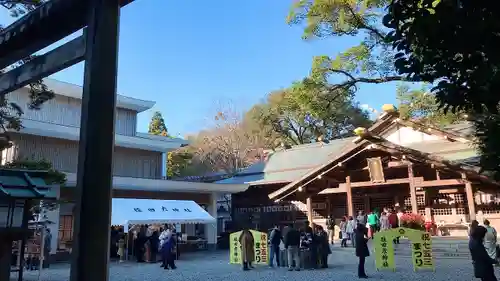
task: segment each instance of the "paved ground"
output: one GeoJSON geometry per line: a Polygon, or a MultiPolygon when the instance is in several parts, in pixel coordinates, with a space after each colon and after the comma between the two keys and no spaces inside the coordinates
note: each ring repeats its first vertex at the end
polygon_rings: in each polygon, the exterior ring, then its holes
{"type": "MultiPolygon", "coordinates": [[[[358,280],[356,276],[357,262],[352,248],[341,249],[336,246],[330,258],[330,268],[325,270],[290,272],[283,268],[271,269],[264,266],[259,266],[254,270],[246,272],[241,271],[240,266],[228,264],[228,252],[203,253],[189,256],[185,255],[182,260],[178,261],[178,268],[175,272],[161,269],[158,264],[138,264],[134,263],[112,264],[110,271],[110,281],[160,281],[171,280],[196,281],[200,280],[207,281],[211,280],[224,281],[253,281],[270,280],[274,281],[335,280],[347,281],[352,280],[358,280]]],[[[466,281],[473,280],[471,262],[465,257],[457,259],[436,258],[436,272],[413,272],[411,261],[404,251],[409,251],[409,245],[400,245],[401,249],[396,252],[397,272],[377,272],[374,268],[374,262],[371,257],[367,262],[366,270],[371,280],[399,280],[403,281],[434,280],[466,281]]],[[[67,281],[69,277],[69,266],[60,264],[42,272],[40,280],[45,281],[67,281]]],[[[25,280],[32,281],[37,280],[37,272],[25,272],[25,280]]],[[[500,270],[496,273],[500,277],[500,270]]]]}

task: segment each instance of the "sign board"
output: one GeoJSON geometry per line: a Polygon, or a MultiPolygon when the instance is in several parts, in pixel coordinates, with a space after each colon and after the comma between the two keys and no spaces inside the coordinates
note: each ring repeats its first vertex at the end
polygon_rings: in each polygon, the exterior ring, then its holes
{"type": "MultiPolygon", "coordinates": [[[[268,240],[268,234],[263,232],[259,232],[254,230],[250,230],[253,236],[254,240],[254,251],[255,255],[254,264],[268,264],[269,257],[268,240]]],[[[241,253],[242,249],[239,240],[242,231],[238,231],[230,234],[230,264],[242,264],[241,253]]]]}
{"type": "Polygon", "coordinates": [[[406,228],[396,228],[375,233],[374,237],[375,249],[375,261],[376,269],[379,270],[384,269],[395,270],[394,248],[393,239],[402,236],[406,237],[411,241],[412,259],[413,266],[415,271],[422,269],[428,269],[435,270],[432,252],[432,242],[431,235],[424,231],[417,230],[406,228]]]}

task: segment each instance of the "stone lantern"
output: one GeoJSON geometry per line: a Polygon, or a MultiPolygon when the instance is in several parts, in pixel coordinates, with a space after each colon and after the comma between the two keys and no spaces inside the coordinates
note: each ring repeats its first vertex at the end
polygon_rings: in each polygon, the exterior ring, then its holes
{"type": "Polygon", "coordinates": [[[45,179],[48,173],[44,171],[30,171],[22,170],[0,169],[0,280],[10,280],[10,274],[13,264],[18,264],[16,269],[19,273],[19,280],[22,280],[23,261],[25,241],[29,235],[28,222],[33,216],[33,206],[38,206],[41,202],[41,200],[46,201],[56,200],[57,194],[51,185],[46,184],[45,179]],[[21,241],[18,253],[18,262],[13,263],[12,247],[14,241],[21,241]]]}

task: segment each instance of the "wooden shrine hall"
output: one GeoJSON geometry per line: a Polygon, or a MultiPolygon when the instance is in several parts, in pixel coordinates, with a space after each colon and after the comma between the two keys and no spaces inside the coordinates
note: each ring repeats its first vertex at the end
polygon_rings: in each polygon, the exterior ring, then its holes
{"type": "MultiPolygon", "coordinates": [[[[477,217],[480,221],[488,216],[488,212],[477,213],[477,206],[481,204],[481,198],[496,196],[499,184],[485,175],[480,174],[478,167],[465,161],[453,161],[441,156],[437,153],[430,153],[392,142],[381,136],[384,128],[396,122],[402,122],[416,131],[423,130],[427,133],[437,135],[451,145],[455,142],[468,142],[459,137],[433,128],[427,128],[417,123],[400,121],[395,113],[377,123],[370,129],[359,128],[355,130],[357,137],[336,157],[313,169],[298,179],[270,193],[268,197],[276,203],[287,201],[305,201],[308,222],[322,223],[325,215],[332,215],[335,219],[346,215],[353,216],[360,210],[367,212],[376,208],[380,210],[384,208],[401,208],[406,212],[419,213],[439,225],[448,224],[465,225],[477,217]],[[319,212],[313,208],[315,202],[327,202],[327,211],[319,212]]],[[[489,216],[492,225],[500,226],[500,217],[489,216]]],[[[485,205],[497,205],[497,201],[491,202],[485,205]]]]}

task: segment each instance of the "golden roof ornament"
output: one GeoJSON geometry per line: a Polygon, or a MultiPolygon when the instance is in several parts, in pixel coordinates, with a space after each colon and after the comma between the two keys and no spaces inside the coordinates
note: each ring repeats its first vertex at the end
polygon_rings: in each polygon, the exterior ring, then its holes
{"type": "Polygon", "coordinates": [[[354,130],[354,134],[360,137],[361,137],[365,136],[368,132],[369,131],[365,128],[363,127],[359,127],[355,129],[354,130]]]}
{"type": "Polygon", "coordinates": [[[398,112],[398,111],[397,107],[392,104],[385,104],[382,106],[382,110],[387,113],[394,113],[398,112]]]}

